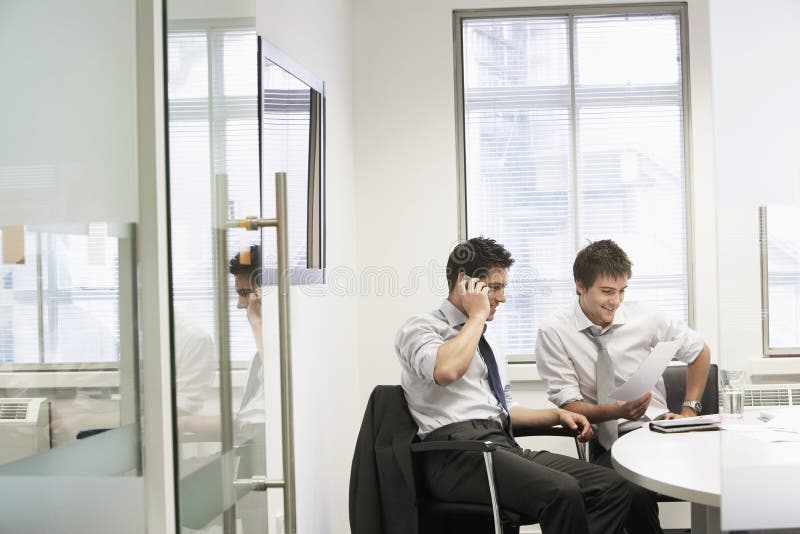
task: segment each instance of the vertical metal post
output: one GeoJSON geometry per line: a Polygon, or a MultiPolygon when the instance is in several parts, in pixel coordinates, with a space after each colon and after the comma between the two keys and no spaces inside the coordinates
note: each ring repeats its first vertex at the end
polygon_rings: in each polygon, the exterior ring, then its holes
{"type": "Polygon", "coordinates": [[[38,342],[38,360],[40,364],[45,363],[44,330],[43,279],[42,254],[42,245],[41,232],[36,231],[36,258],[35,262],[36,268],[36,287],[38,342]]]}
{"type": "Polygon", "coordinates": [[[296,526],[293,414],[293,396],[291,362],[290,315],[289,293],[290,285],[288,234],[288,226],[287,177],[285,172],[275,173],[277,239],[279,331],[280,348],[281,400],[281,416],[283,440],[282,454],[283,458],[284,484],[283,492],[284,500],[285,534],[296,534],[296,526]]]}
{"type": "Polygon", "coordinates": [[[492,509],[495,534],[502,534],[503,529],[499,513],[499,507],[494,480],[493,463],[491,452],[483,452],[483,454],[488,481],[489,486],[492,509]]]}
{"type": "Polygon", "coordinates": [[[217,174],[214,209],[215,245],[215,293],[217,322],[216,327],[220,384],[220,405],[221,449],[223,501],[223,533],[228,534],[236,534],[236,518],[235,505],[236,495],[234,486],[235,472],[235,459],[232,453],[234,440],[232,419],[233,415],[232,400],[231,366],[230,361],[228,274],[225,268],[228,253],[227,246],[227,174],[217,174]]]}
{"type": "MultiPolygon", "coordinates": [[[[121,425],[134,425],[137,431],[137,436],[141,435],[141,419],[140,378],[139,337],[137,278],[136,224],[127,224],[124,232],[118,234],[119,326],[119,371],[120,421],[121,425]]],[[[141,477],[142,469],[142,452],[138,448],[137,473],[141,477]]]]}

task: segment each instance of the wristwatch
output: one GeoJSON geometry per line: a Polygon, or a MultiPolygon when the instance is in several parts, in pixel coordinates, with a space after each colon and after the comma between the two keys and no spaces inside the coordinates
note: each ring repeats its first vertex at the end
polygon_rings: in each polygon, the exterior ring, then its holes
{"type": "Polygon", "coordinates": [[[698,401],[684,401],[681,406],[683,407],[687,407],[691,409],[699,416],[702,411],[702,403],[698,401]]]}

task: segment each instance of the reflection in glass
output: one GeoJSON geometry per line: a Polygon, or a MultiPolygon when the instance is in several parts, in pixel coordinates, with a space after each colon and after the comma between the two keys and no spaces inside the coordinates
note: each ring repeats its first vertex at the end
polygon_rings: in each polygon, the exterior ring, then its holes
{"type": "Polygon", "coordinates": [[[171,23],[167,33],[170,167],[171,266],[177,435],[177,461],[179,476],[180,525],[183,532],[266,532],[266,494],[235,482],[265,475],[263,372],[260,355],[261,325],[254,322],[256,306],[260,317],[261,302],[238,310],[238,291],[244,287],[229,271],[228,262],[242,250],[250,252],[248,269],[261,271],[260,249],[249,249],[253,241],[260,242],[259,234],[215,229],[214,212],[223,196],[228,219],[260,215],[257,79],[257,42],[254,28],[221,21],[171,23]],[[217,285],[223,280],[226,310],[216,309],[217,285]],[[229,427],[233,432],[229,446],[226,432],[229,427]],[[232,376],[222,376],[229,367],[232,376]]]}
{"type": "MultiPolygon", "coordinates": [[[[59,364],[63,368],[78,370],[82,368],[100,370],[95,364],[107,361],[105,368],[116,372],[120,358],[120,242],[130,247],[130,234],[120,238],[110,234],[106,224],[56,226],[28,227],[25,233],[25,264],[0,265],[0,303],[4,303],[8,312],[0,326],[0,354],[5,364],[24,364],[19,370],[37,370],[48,364],[59,364]],[[84,234],[68,233],[84,230],[84,234]]],[[[120,395],[117,378],[98,379],[101,375],[73,380],[71,375],[57,375],[55,380],[40,380],[31,385],[28,376],[4,375],[0,396],[26,403],[24,416],[21,411],[23,407],[12,402],[6,407],[14,405],[14,420],[45,422],[47,440],[39,438],[32,454],[46,445],[56,447],[75,441],[79,433],[87,430],[114,428],[120,426],[120,395]],[[40,398],[44,401],[27,401],[40,398]]],[[[125,272],[130,273],[132,268],[127,263],[125,272]]],[[[119,227],[111,230],[119,235],[119,227]]]]}
{"type": "Polygon", "coordinates": [[[137,136],[139,120],[147,120],[148,112],[139,106],[138,77],[148,71],[148,58],[137,54],[137,46],[153,19],[133,1],[74,1],[0,2],[0,63],[3,67],[2,116],[0,123],[0,263],[0,532],[115,532],[127,534],[144,532],[145,518],[141,450],[144,439],[139,424],[139,368],[137,309],[137,265],[152,266],[158,259],[148,256],[138,265],[135,246],[139,204],[139,178],[149,174],[139,166],[139,157],[156,146],[137,136]],[[19,238],[23,245],[19,255],[12,240],[19,238]]]}
{"type": "Polygon", "coordinates": [[[25,234],[26,263],[17,265],[0,264],[0,308],[5,307],[8,313],[0,327],[0,361],[7,363],[63,363],[116,362],[119,358],[119,277],[117,240],[112,236],[107,236],[105,224],[89,224],[86,235],[74,235],[44,231],[35,231],[37,227],[29,227],[25,234]]]}
{"type": "MultiPolygon", "coordinates": [[[[265,217],[275,217],[275,173],[286,173],[288,194],[288,233],[289,265],[293,284],[322,283],[325,260],[324,227],[324,130],[325,110],[324,83],[305,71],[262,38],[261,43],[262,122],[261,127],[263,192],[262,209],[265,217]]],[[[277,250],[274,240],[265,239],[265,259],[267,283],[275,283],[274,271],[277,263],[277,250]]]]}

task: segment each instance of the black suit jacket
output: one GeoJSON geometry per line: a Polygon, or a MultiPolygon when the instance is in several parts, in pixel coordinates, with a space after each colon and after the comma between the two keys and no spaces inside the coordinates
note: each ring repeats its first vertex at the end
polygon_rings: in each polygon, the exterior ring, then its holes
{"type": "Polygon", "coordinates": [[[351,534],[418,534],[418,525],[414,480],[410,444],[415,441],[418,429],[408,409],[402,386],[376,386],[370,397],[358,436],[350,476],[349,505],[351,534]]]}

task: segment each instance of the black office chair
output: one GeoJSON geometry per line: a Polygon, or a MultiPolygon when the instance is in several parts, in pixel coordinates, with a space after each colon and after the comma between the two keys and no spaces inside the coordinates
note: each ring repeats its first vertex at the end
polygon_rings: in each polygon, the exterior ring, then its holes
{"type": "MultiPolygon", "coordinates": [[[[504,507],[498,502],[494,484],[494,475],[492,465],[492,452],[497,449],[495,444],[476,440],[462,441],[421,442],[416,438],[416,426],[409,412],[401,386],[378,386],[373,390],[359,437],[351,477],[351,527],[360,521],[372,521],[372,525],[382,521],[374,518],[358,518],[358,504],[354,502],[354,481],[363,480],[357,472],[356,458],[364,453],[358,449],[363,445],[364,431],[371,420],[373,427],[377,421],[384,421],[391,416],[391,425],[404,433],[410,424],[414,430],[406,449],[410,454],[413,474],[414,498],[418,520],[418,529],[421,534],[455,534],[484,533],[492,530],[497,534],[518,534],[520,525],[536,523],[538,518],[524,516],[504,507]],[[485,504],[438,501],[430,496],[420,474],[423,455],[433,451],[453,451],[465,451],[483,455],[491,501],[485,504]]],[[[384,430],[369,427],[373,435],[377,463],[397,459],[398,443],[396,438],[378,435],[384,430]],[[387,455],[388,443],[395,452],[387,455]],[[377,441],[384,443],[382,450],[377,441]],[[384,454],[377,458],[379,452],[384,454]]],[[[515,429],[515,437],[543,435],[574,437],[576,432],[560,427],[515,429]]],[[[395,502],[399,502],[395,496],[390,496],[395,502]]]]}
{"type": "MultiPolygon", "coordinates": [[[[686,385],[685,376],[686,366],[668,366],[663,375],[667,397],[667,405],[670,411],[674,413],[680,413],[681,409],[681,405],[685,398],[686,385]]],[[[719,413],[718,376],[718,366],[711,363],[705,389],[701,401],[703,406],[702,413],[697,415],[707,415],[719,413]]]]}
{"type": "MultiPolygon", "coordinates": [[[[492,458],[491,453],[497,448],[492,442],[473,441],[416,442],[411,445],[411,449],[415,456],[425,452],[454,450],[475,452],[483,455],[491,500],[491,504],[457,503],[439,501],[430,497],[422,482],[423,478],[420,473],[420,462],[415,461],[415,469],[421,525],[420,533],[437,534],[451,533],[455,534],[484,533],[493,529],[496,534],[518,534],[520,526],[537,523],[539,518],[526,516],[505,508],[498,502],[494,482],[492,458]]],[[[576,432],[559,426],[541,428],[514,428],[514,438],[534,436],[554,436],[575,438],[576,432]]],[[[576,438],[575,442],[579,453],[583,450],[582,445],[576,438]]]]}

